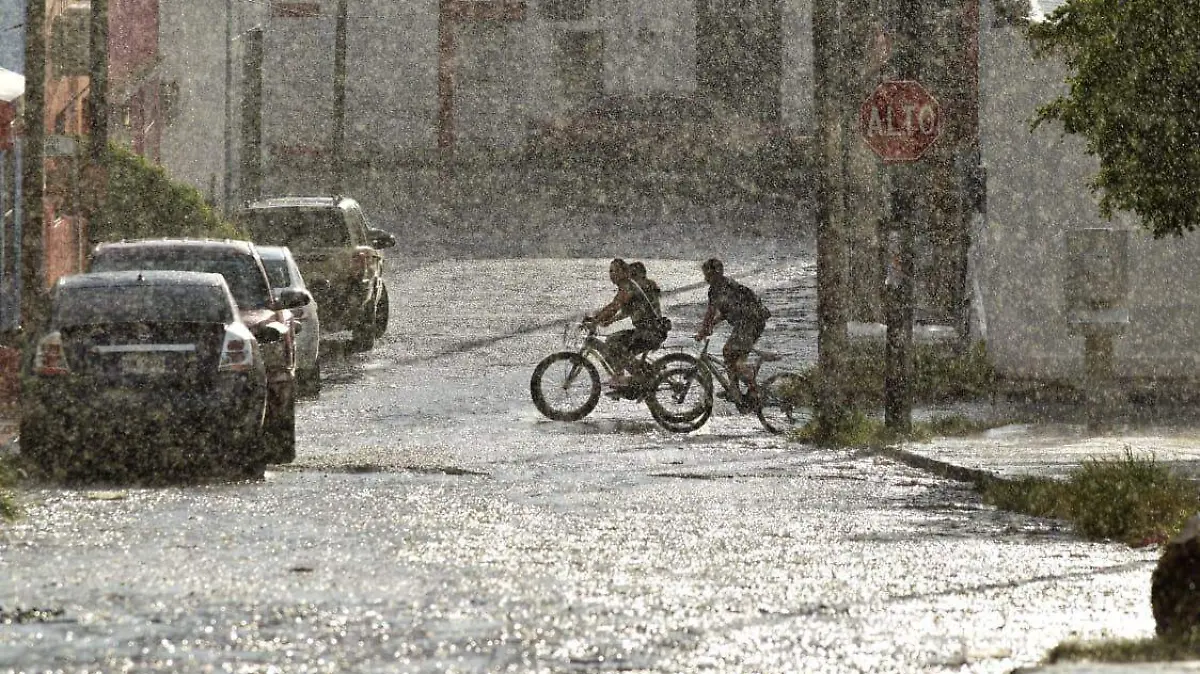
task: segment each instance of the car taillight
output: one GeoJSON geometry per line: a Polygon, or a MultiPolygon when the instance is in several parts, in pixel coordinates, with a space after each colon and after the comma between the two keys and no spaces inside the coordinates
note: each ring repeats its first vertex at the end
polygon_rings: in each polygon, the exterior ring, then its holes
{"type": "Polygon", "coordinates": [[[370,263],[370,253],[366,251],[360,250],[354,253],[351,264],[351,273],[355,279],[360,279],[364,277],[370,263]]]}
{"type": "Polygon", "coordinates": [[[62,375],[70,373],[60,331],[56,331],[47,335],[38,343],[34,358],[34,372],[39,375],[62,375]]]}
{"type": "Polygon", "coordinates": [[[218,367],[218,371],[241,372],[247,372],[252,371],[255,363],[255,342],[247,340],[236,334],[226,333],[223,343],[218,367]]]}

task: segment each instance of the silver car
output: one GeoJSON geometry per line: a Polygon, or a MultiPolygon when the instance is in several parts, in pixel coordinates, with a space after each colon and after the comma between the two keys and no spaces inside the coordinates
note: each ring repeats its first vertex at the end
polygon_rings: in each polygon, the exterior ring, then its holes
{"type": "MultiPolygon", "coordinates": [[[[295,329],[295,341],[298,394],[313,397],[319,393],[321,386],[320,362],[319,358],[320,326],[317,301],[314,299],[301,307],[292,309],[295,329]]],[[[284,289],[309,291],[289,248],[282,246],[257,246],[274,292],[278,295],[284,289]]]]}

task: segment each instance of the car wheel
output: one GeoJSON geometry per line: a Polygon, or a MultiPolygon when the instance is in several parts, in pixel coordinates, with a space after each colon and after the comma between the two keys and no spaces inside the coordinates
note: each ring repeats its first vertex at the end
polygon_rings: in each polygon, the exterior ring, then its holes
{"type": "Polygon", "coordinates": [[[294,396],[290,396],[286,404],[278,405],[269,415],[263,435],[263,443],[265,447],[265,458],[267,463],[282,464],[290,463],[295,460],[296,452],[295,421],[295,401],[294,396]]]}
{"type": "Polygon", "coordinates": [[[352,350],[359,352],[371,350],[374,346],[376,335],[377,312],[378,306],[377,302],[373,302],[368,309],[364,310],[353,330],[351,342],[352,350]]]}
{"type": "Polygon", "coordinates": [[[322,387],[320,361],[318,359],[311,368],[307,368],[297,371],[297,383],[298,395],[306,397],[318,397],[322,387]]]}
{"type": "Polygon", "coordinates": [[[375,338],[383,337],[387,330],[390,316],[390,305],[387,287],[381,283],[380,294],[375,313],[375,338]]]}

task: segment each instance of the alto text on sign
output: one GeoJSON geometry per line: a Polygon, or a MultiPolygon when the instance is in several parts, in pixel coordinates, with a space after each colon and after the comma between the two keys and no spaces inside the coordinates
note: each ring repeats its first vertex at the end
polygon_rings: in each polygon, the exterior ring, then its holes
{"type": "Polygon", "coordinates": [[[867,145],[886,162],[906,162],[918,160],[928,147],[936,141],[941,131],[942,121],[938,101],[918,82],[910,80],[894,80],[881,83],[862,103],[859,122],[860,132],[867,145]]]}

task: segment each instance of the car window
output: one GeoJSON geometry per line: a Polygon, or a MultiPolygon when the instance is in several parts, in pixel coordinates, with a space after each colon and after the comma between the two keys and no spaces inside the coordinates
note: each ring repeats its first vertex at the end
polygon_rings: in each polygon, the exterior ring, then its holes
{"type": "Polygon", "coordinates": [[[167,285],[154,285],[136,286],[123,286],[59,288],[53,302],[52,319],[55,326],[60,327],[106,323],[141,322],[194,322],[227,323],[232,320],[232,308],[223,289],[217,286],[167,285]]]}
{"type": "Polygon", "coordinates": [[[293,251],[352,245],[350,234],[345,225],[340,209],[289,209],[269,209],[245,211],[239,217],[240,224],[245,228],[256,243],[290,247],[293,251]]]}
{"type": "Polygon", "coordinates": [[[263,263],[267,273],[270,284],[273,288],[280,288],[289,287],[293,285],[290,268],[285,258],[263,257],[263,263]]]}
{"type": "Polygon", "coordinates": [[[360,210],[356,208],[349,208],[346,213],[346,223],[348,231],[350,232],[353,245],[368,245],[368,239],[366,231],[365,219],[360,210]]]}
{"type": "Polygon", "coordinates": [[[253,256],[229,251],[196,249],[182,249],[165,246],[146,246],[105,249],[99,250],[94,256],[90,267],[90,271],[169,270],[220,273],[225,279],[239,307],[246,309],[260,309],[270,307],[271,293],[266,277],[253,256]]]}

